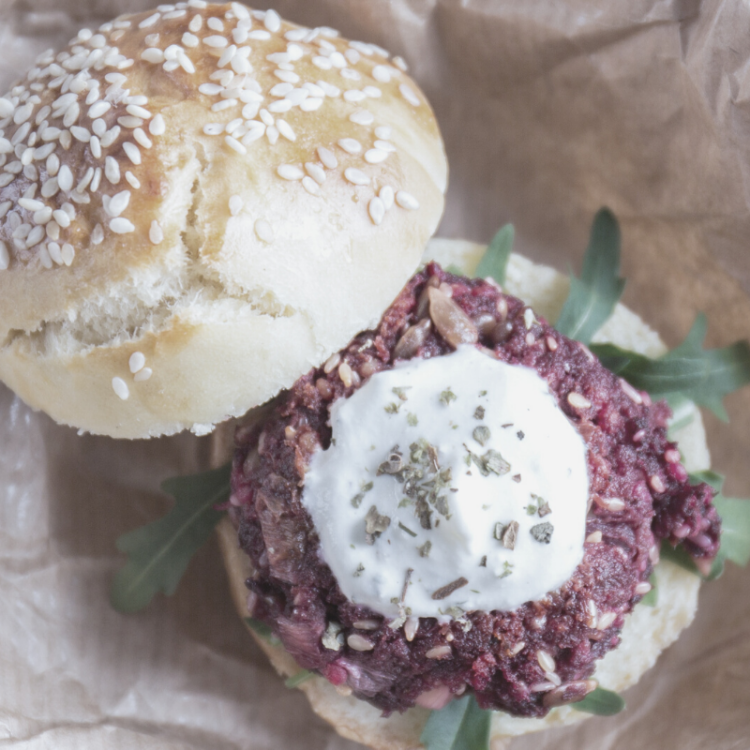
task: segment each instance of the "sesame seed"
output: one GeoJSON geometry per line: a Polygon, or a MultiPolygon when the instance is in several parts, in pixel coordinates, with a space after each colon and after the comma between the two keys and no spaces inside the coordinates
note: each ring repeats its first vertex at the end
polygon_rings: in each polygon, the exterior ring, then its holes
{"type": "Polygon", "coordinates": [[[265,220],[259,219],[255,222],[254,229],[256,234],[259,239],[264,242],[269,243],[273,242],[274,236],[272,226],[265,220]]]}
{"type": "Polygon", "coordinates": [[[284,179],[291,181],[300,180],[304,177],[304,173],[298,167],[287,164],[278,166],[277,170],[277,174],[284,179]]]}
{"type": "Polygon", "coordinates": [[[333,67],[331,63],[328,58],[321,56],[316,56],[311,60],[314,65],[322,70],[329,70],[333,67]]]}
{"type": "Polygon", "coordinates": [[[239,141],[230,135],[226,135],[224,140],[232,149],[239,153],[243,155],[247,153],[246,147],[239,141]]]}
{"type": "Polygon", "coordinates": [[[337,87],[325,81],[319,80],[317,82],[317,86],[322,89],[325,95],[332,98],[335,98],[341,95],[341,90],[337,87]]]}
{"type": "Polygon", "coordinates": [[[399,56],[395,56],[392,60],[395,65],[403,72],[407,72],[408,68],[407,64],[403,58],[399,56]]]}
{"type": "Polygon", "coordinates": [[[287,94],[285,98],[294,106],[298,106],[303,102],[309,97],[309,91],[303,88],[295,88],[287,94]]]}
{"type": "Polygon", "coordinates": [[[241,139],[243,144],[247,146],[259,139],[266,133],[266,126],[256,121],[252,121],[256,127],[250,127],[245,135],[241,139]]]}
{"type": "MultiPolygon", "coordinates": [[[[185,32],[182,37],[181,41],[183,45],[190,48],[197,47],[200,42],[199,38],[193,34],[189,32],[185,32]]],[[[201,18],[198,15],[197,18],[201,18]]]]}
{"type": "Polygon", "coordinates": [[[149,139],[145,132],[142,128],[136,128],[133,133],[134,139],[143,147],[148,149],[152,147],[153,145],[152,141],[149,139]]]}
{"type": "Polygon", "coordinates": [[[5,217],[12,206],[13,205],[11,201],[6,201],[0,204],[0,219],[5,217]]]}
{"type": "MultiPolygon", "coordinates": [[[[358,634],[350,634],[347,639],[347,643],[349,647],[356,651],[363,652],[374,650],[374,644],[366,638],[358,634]]],[[[449,651],[450,647],[448,647],[449,651]]]]}
{"type": "Polygon", "coordinates": [[[366,185],[370,184],[370,177],[360,170],[355,168],[350,167],[345,170],[344,175],[347,180],[353,184],[358,185],[366,185]]]}
{"type": "Polygon", "coordinates": [[[323,98],[313,97],[309,97],[301,102],[299,106],[301,110],[307,112],[316,110],[322,106],[323,102],[323,98]]]}
{"type": "Polygon", "coordinates": [[[75,191],[81,193],[86,190],[86,189],[93,178],[94,172],[93,167],[90,167],[86,172],[76,187],[75,191]]]}
{"type": "Polygon", "coordinates": [[[266,13],[264,20],[264,24],[266,28],[269,32],[275,33],[279,31],[281,27],[281,20],[279,15],[274,9],[269,9],[266,13]]]}
{"type": "Polygon", "coordinates": [[[107,200],[107,196],[103,196],[103,202],[106,213],[113,218],[120,216],[129,204],[131,194],[130,191],[126,190],[118,193],[107,200]]]}
{"type": "Polygon", "coordinates": [[[10,118],[14,114],[15,108],[13,103],[4,97],[0,97],[0,119],[10,118]]]}
{"type": "Polygon", "coordinates": [[[227,47],[219,59],[217,64],[219,68],[222,68],[229,64],[235,56],[237,51],[236,45],[231,45],[227,47]]]}
{"type": "Polygon", "coordinates": [[[7,154],[13,152],[13,146],[9,140],[3,137],[0,137],[0,154],[7,154]]]}
{"type": "Polygon", "coordinates": [[[374,144],[375,147],[381,150],[389,152],[396,152],[396,147],[387,140],[376,140],[374,144]]]}
{"type": "Polygon", "coordinates": [[[599,530],[596,531],[587,536],[585,542],[591,544],[597,544],[601,542],[603,537],[602,532],[599,530]]]}
{"type": "Polygon", "coordinates": [[[605,510],[613,512],[619,512],[625,509],[625,502],[619,498],[605,498],[597,494],[594,495],[594,500],[598,506],[605,510]]]}
{"type": "Polygon", "coordinates": [[[284,113],[288,111],[292,108],[292,103],[285,99],[272,102],[268,107],[268,111],[276,113],[284,113]]]}
{"type": "Polygon", "coordinates": [[[278,140],[279,136],[279,131],[275,125],[267,128],[266,132],[266,136],[271,145],[275,145],[278,140]]]}
{"type": "Polygon", "coordinates": [[[53,211],[53,217],[57,223],[61,228],[65,228],[69,227],[71,222],[69,217],[66,212],[60,209],[58,209],[53,211]]]}
{"type": "Polygon", "coordinates": [[[400,84],[399,89],[404,99],[415,107],[420,105],[420,100],[414,92],[408,85],[404,84],[400,84]]]}
{"type": "Polygon", "coordinates": [[[31,116],[33,112],[34,105],[30,103],[27,103],[16,110],[14,114],[13,119],[14,123],[18,125],[25,123],[31,116]]]}
{"type": "Polygon", "coordinates": [[[57,178],[58,185],[63,192],[69,192],[73,186],[73,175],[70,169],[67,165],[63,165],[60,169],[57,178]]]}
{"type": "Polygon", "coordinates": [[[373,114],[367,110],[358,110],[350,115],[349,119],[351,122],[365,126],[367,126],[373,123],[375,118],[373,114]]]}
{"type": "Polygon", "coordinates": [[[99,224],[97,224],[92,232],[91,236],[91,240],[92,244],[97,245],[101,244],[104,238],[104,234],[102,226],[99,224]]]}
{"type": "Polygon", "coordinates": [[[163,231],[159,223],[155,220],[153,220],[150,227],[149,232],[149,238],[153,245],[158,245],[163,241],[164,237],[163,231]]]}
{"type": "Polygon", "coordinates": [[[582,395],[576,392],[572,391],[568,393],[567,399],[568,403],[573,407],[577,409],[587,409],[592,406],[591,402],[582,395]]]}
{"type": "Polygon", "coordinates": [[[320,184],[323,184],[326,178],[325,172],[320,166],[312,162],[308,162],[304,164],[305,169],[308,173],[314,180],[320,184]]]}
{"type": "Polygon", "coordinates": [[[611,626],[617,618],[618,615],[617,612],[605,612],[600,615],[597,622],[596,629],[601,631],[605,630],[611,626]]]}
{"type": "Polygon", "coordinates": [[[65,243],[61,249],[61,258],[65,265],[69,267],[72,263],[75,257],[75,250],[73,246],[69,243],[65,243]]]}
{"type": "Polygon", "coordinates": [[[276,127],[277,127],[281,136],[292,142],[296,141],[296,135],[294,131],[288,123],[284,119],[279,119],[276,123],[276,127]]]}
{"type": "MultiPolygon", "coordinates": [[[[134,129],[142,126],[144,122],[142,118],[131,116],[122,116],[117,119],[118,124],[125,128],[134,129]]],[[[71,127],[71,132],[73,129],[71,127]]]]}
{"type": "Polygon", "coordinates": [[[138,189],[141,187],[140,181],[135,177],[131,171],[127,171],[125,174],[126,179],[133,188],[138,189]]]}
{"type": "Polygon", "coordinates": [[[221,19],[215,17],[211,17],[207,19],[206,25],[211,29],[215,31],[219,31],[224,32],[224,24],[221,19]]]}
{"type": "Polygon", "coordinates": [[[384,65],[376,65],[372,70],[372,75],[375,80],[382,83],[386,83],[390,82],[391,78],[391,71],[389,67],[384,65]]]}
{"type": "Polygon", "coordinates": [[[62,256],[60,245],[56,242],[51,242],[47,244],[47,249],[50,256],[53,261],[56,265],[63,265],[64,263],[62,256]]]}
{"type": "Polygon", "coordinates": [[[43,239],[45,235],[45,230],[43,226],[36,226],[31,229],[29,234],[26,239],[26,247],[29,248],[36,246],[43,239]]]}
{"type": "Polygon", "coordinates": [[[667,489],[663,482],[661,478],[657,475],[652,475],[649,480],[649,483],[653,490],[658,493],[662,493],[667,489]]]}
{"type": "Polygon", "coordinates": [[[446,644],[446,645],[437,646],[430,649],[425,653],[425,657],[429,659],[441,659],[445,657],[450,656],[452,652],[450,646],[446,644]]]}
{"type": "Polygon", "coordinates": [[[18,205],[23,208],[29,211],[38,211],[44,208],[46,206],[43,202],[26,198],[20,198],[18,201],[18,205]]]}
{"type": "Polygon", "coordinates": [[[537,653],[537,660],[540,666],[544,672],[551,673],[555,673],[556,667],[555,661],[549,653],[543,650],[539,650],[537,653]]]}
{"type": "Polygon", "coordinates": [[[150,16],[145,19],[139,23],[139,29],[147,28],[154,25],[160,18],[161,14],[157,12],[150,16]]]}
{"type": "Polygon", "coordinates": [[[153,372],[151,368],[145,367],[134,375],[134,381],[138,382],[142,382],[146,381],[151,377],[153,372]]]}
{"type": "Polygon", "coordinates": [[[274,75],[282,81],[288,83],[298,83],[300,80],[300,76],[292,71],[278,69],[274,71],[274,75]]]}
{"type": "Polygon", "coordinates": [[[648,593],[652,588],[651,584],[645,581],[636,585],[633,592],[637,595],[644,595],[648,593]]]}
{"type": "Polygon", "coordinates": [[[126,107],[126,111],[131,115],[146,120],[152,118],[152,113],[144,108],[134,104],[131,104],[126,107]]]}
{"type": "Polygon", "coordinates": [[[51,220],[52,216],[53,208],[46,206],[44,208],[35,212],[32,218],[35,224],[42,225],[47,224],[51,220]]]}
{"type": "Polygon", "coordinates": [[[157,136],[164,134],[166,130],[165,120],[161,114],[156,114],[149,124],[149,131],[152,135],[157,136]]]}
{"type": "Polygon", "coordinates": [[[123,149],[125,153],[131,162],[135,165],[141,165],[141,156],[140,151],[136,145],[130,142],[123,142],[123,149]]]}
{"type": "Polygon", "coordinates": [[[121,176],[118,162],[112,156],[107,156],[105,159],[105,175],[108,181],[112,184],[118,184],[121,176]]]}
{"type": "Polygon", "coordinates": [[[161,64],[164,60],[164,52],[160,49],[155,47],[151,47],[143,51],[140,56],[142,60],[154,64],[161,64]]]}
{"type": "Polygon", "coordinates": [[[344,99],[349,102],[356,103],[361,101],[365,99],[366,95],[362,91],[355,89],[351,89],[344,92],[344,99]]]}
{"type": "Polygon", "coordinates": [[[92,120],[100,117],[104,114],[111,108],[111,103],[104,101],[98,101],[90,107],[88,111],[88,115],[92,120]]]}
{"type": "Polygon", "coordinates": [[[356,139],[350,138],[345,138],[338,141],[338,146],[345,151],[350,154],[357,154],[362,151],[362,147],[360,143],[356,139]]]}
{"type": "Polygon", "coordinates": [[[182,9],[178,9],[165,14],[163,18],[167,20],[183,17],[186,13],[186,11],[182,9]]]}
{"type": "Polygon", "coordinates": [[[403,208],[409,210],[415,210],[419,208],[420,204],[416,198],[408,192],[402,190],[397,192],[395,198],[397,204],[403,208]]]}
{"type": "Polygon", "coordinates": [[[338,165],[338,161],[334,153],[326,147],[318,147],[317,152],[320,161],[329,169],[335,169],[338,165]]]}
{"type": "Polygon", "coordinates": [[[219,112],[237,105],[239,100],[235,99],[226,99],[212,105],[211,109],[215,112],[219,112]]]}
{"type": "Polygon", "coordinates": [[[361,54],[355,49],[350,47],[346,50],[344,54],[347,60],[351,65],[355,65],[359,62],[361,58],[361,54]]]}
{"type": "Polygon", "coordinates": [[[340,75],[345,78],[349,80],[354,80],[356,81],[361,79],[361,76],[358,71],[354,70],[350,68],[344,68],[340,70],[340,75]]]}
{"type": "Polygon", "coordinates": [[[210,47],[215,48],[223,48],[228,45],[228,41],[225,36],[214,35],[204,37],[203,42],[210,47]]]}
{"type": "Polygon", "coordinates": [[[255,30],[247,33],[247,38],[255,40],[266,41],[270,39],[271,35],[265,30],[255,30]]]}
{"type": "Polygon", "coordinates": [[[367,151],[364,156],[365,161],[371,164],[382,163],[388,156],[388,152],[377,148],[375,148],[367,151]]]}
{"type": "Polygon", "coordinates": [[[229,211],[232,216],[236,216],[242,211],[244,204],[242,198],[238,195],[233,195],[229,201],[229,211]]]}
{"type": "Polygon", "coordinates": [[[98,159],[102,156],[101,144],[100,140],[97,136],[93,135],[90,139],[90,149],[93,156],[98,159]]]}
{"type": "Polygon", "coordinates": [[[209,135],[218,135],[224,132],[225,128],[224,124],[218,123],[209,123],[204,126],[203,130],[204,134],[209,135]]]}
{"type": "Polygon", "coordinates": [[[625,393],[634,403],[638,404],[642,404],[643,400],[639,392],[623,379],[618,380],[622,389],[625,393]]]}
{"type": "Polygon", "coordinates": [[[60,233],[60,228],[58,224],[54,220],[47,223],[46,228],[46,234],[50,239],[55,241],[59,239],[60,233]]]}
{"type": "Polygon", "coordinates": [[[52,267],[52,262],[46,247],[42,245],[38,253],[38,257],[43,267],[49,269],[52,267]]]}
{"type": "Polygon", "coordinates": [[[310,194],[317,195],[320,189],[318,183],[314,179],[309,176],[305,176],[302,180],[302,185],[310,194]]]}
{"type": "Polygon", "coordinates": [[[273,96],[283,98],[290,92],[295,88],[291,83],[280,83],[271,88],[270,93],[273,96]]]}
{"type": "Polygon", "coordinates": [[[382,200],[378,197],[373,197],[368,204],[368,212],[374,224],[379,225],[382,223],[386,210],[382,200]]]}
{"type": "Polygon", "coordinates": [[[191,20],[188,26],[191,32],[197,33],[202,27],[203,23],[203,17],[200,15],[195,15],[191,20]]]}
{"type": "Polygon", "coordinates": [[[91,137],[91,133],[85,128],[78,126],[73,126],[69,129],[74,138],[80,142],[84,143],[88,143],[91,137]]]}
{"type": "Polygon", "coordinates": [[[135,228],[133,224],[128,220],[121,217],[111,219],[109,226],[110,230],[117,234],[124,234],[134,232],[135,228]]]}
{"type": "Polygon", "coordinates": [[[137,351],[132,353],[129,359],[129,368],[131,373],[134,374],[142,370],[146,362],[146,357],[141,351],[137,351]]]}
{"type": "Polygon", "coordinates": [[[129,398],[129,389],[127,385],[123,379],[119,377],[114,377],[112,380],[112,387],[115,393],[118,397],[124,401],[129,398]]]}

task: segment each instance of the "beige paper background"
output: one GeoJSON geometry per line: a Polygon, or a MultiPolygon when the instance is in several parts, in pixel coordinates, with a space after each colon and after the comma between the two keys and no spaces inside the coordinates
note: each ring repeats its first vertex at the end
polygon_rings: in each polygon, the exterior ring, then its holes
{"type": "MultiPolygon", "coordinates": [[[[514,221],[519,251],[562,269],[580,262],[593,212],[604,203],[615,209],[624,229],[625,300],[674,345],[685,334],[697,309],[710,314],[709,343],[719,346],[750,334],[750,8],[743,2],[611,0],[607,3],[491,0],[283,0],[273,6],[290,19],[310,25],[330,24],[349,37],[376,42],[405,57],[433,103],[444,133],[451,166],[451,184],[442,234],[486,241],[502,222],[514,221]]],[[[113,544],[118,535],[161,514],[169,503],[155,491],[161,478],[206,466],[209,442],[188,436],[132,444],[78,435],[27,409],[0,385],[0,748],[171,748],[352,750],[357,746],[339,738],[310,712],[302,695],[285,689],[274,676],[234,614],[214,541],[194,561],[178,594],[135,616],[120,616],[107,606],[108,582],[119,561],[113,544]]],[[[703,589],[697,622],[628,696],[629,710],[613,720],[592,719],[580,727],[514,740],[512,750],[670,748],[750,748],[750,573],[732,568],[721,580],[703,589]]],[[[44,47],[61,45],[82,26],[103,22],[121,11],[146,9],[150,2],[0,0],[0,89],[4,90],[44,47]]],[[[733,422],[727,427],[707,417],[715,468],[728,474],[727,491],[750,498],[750,388],[726,400],[733,422]]]]}

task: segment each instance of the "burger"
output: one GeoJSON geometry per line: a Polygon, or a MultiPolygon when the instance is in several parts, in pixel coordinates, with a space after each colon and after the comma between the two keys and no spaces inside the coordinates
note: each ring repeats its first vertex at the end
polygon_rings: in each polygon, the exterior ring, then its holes
{"type": "MultiPolygon", "coordinates": [[[[431,108],[400,60],[373,44],[346,41],[330,28],[299,28],[271,12],[190,0],[81,31],[62,53],[46,52],[0,102],[0,299],[4,329],[0,378],[32,406],[82,431],[122,438],[154,437],[188,429],[199,435],[274,398],[262,421],[238,429],[229,524],[221,532],[242,615],[266,625],[278,642],[262,644],[282,671],[309,670],[319,676],[302,685],[315,705],[342,732],[377,747],[414,747],[427,709],[439,710],[465,697],[514,717],[493,734],[515,734],[576,716],[570,707],[597,688],[596,660],[614,652],[633,607],[648,593],[661,539],[681,544],[704,569],[718,554],[720,524],[708,485],[690,483],[682,454],[666,434],[669,409],[606,370],[587,347],[554,331],[533,299],[520,300],[490,280],[466,278],[430,262],[412,276],[442,211],[448,167],[431,108]]],[[[623,658],[606,688],[619,689],[645,670],[694,612],[697,580],[667,567],[665,588],[684,604],[676,617],[666,606],[634,666],[623,658]]],[[[655,341],[639,321],[621,311],[623,340],[655,341]]],[[[446,252],[470,273],[472,248],[453,244],[446,252]]],[[[540,271],[516,258],[531,296],[540,271]]]]}

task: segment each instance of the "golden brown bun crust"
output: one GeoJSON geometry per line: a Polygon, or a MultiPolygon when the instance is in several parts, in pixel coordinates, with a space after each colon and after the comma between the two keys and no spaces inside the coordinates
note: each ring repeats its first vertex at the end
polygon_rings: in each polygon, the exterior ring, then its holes
{"type": "MultiPolygon", "coordinates": [[[[622,632],[621,644],[598,662],[594,676],[606,688],[620,692],[635,684],[654,663],[661,651],[671,644],[692,621],[696,611],[700,578],[668,561],[662,561],[656,568],[658,603],[653,607],[640,605],[629,615],[622,632]]],[[[418,707],[386,719],[371,705],[340,693],[321,676],[300,684],[316,713],[331,723],[339,734],[379,750],[414,750],[421,747],[419,737],[429,712],[418,707]]],[[[505,290],[531,304],[537,313],[554,320],[562,307],[568,290],[568,280],[553,269],[535,264],[521,256],[513,255],[508,266],[505,290]]],[[[644,354],[658,355],[666,351],[657,334],[627,308],[618,305],[614,314],[598,334],[597,339],[617,343],[644,354]]],[[[510,737],[545,729],[573,724],[590,716],[568,705],[554,709],[543,719],[518,718],[499,712],[493,714],[491,732],[493,750],[499,750],[510,737]]],[[[244,582],[252,573],[250,559],[238,546],[236,531],[226,519],[218,526],[219,539],[233,597],[240,616],[247,617],[247,589],[244,582]]],[[[464,241],[438,239],[430,242],[423,260],[436,260],[445,266],[453,264],[472,275],[484,251],[484,246],[464,241]]],[[[700,412],[695,407],[693,421],[676,435],[686,469],[696,471],[709,468],[710,462],[700,412]]],[[[250,630],[276,669],[285,677],[297,673],[301,668],[281,647],[273,645],[250,630]]]]}
{"type": "Polygon", "coordinates": [[[190,428],[200,432],[269,398],[376,321],[414,269],[442,213],[448,168],[433,111],[398,59],[389,60],[382,49],[338,38],[331,29],[308,30],[238,5],[210,5],[192,0],[172,12],[126,15],[94,32],[83,30],[60,55],[44,54],[26,79],[0,100],[0,370],[0,377],[30,404],[75,427],[119,437],[143,437],[190,428]]]}

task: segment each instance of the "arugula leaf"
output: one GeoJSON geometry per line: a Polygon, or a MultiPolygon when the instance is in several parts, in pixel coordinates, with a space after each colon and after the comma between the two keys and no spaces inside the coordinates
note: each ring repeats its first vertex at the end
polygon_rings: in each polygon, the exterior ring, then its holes
{"type": "Polygon", "coordinates": [[[285,680],[285,686],[288,688],[294,688],[316,676],[315,673],[308,670],[303,669],[285,680]]]}
{"type": "Polygon", "coordinates": [[[581,701],[571,704],[571,708],[584,712],[604,716],[609,716],[617,714],[625,708],[625,702],[623,698],[615,692],[598,687],[590,693],[581,701]]]}
{"type": "Polygon", "coordinates": [[[492,712],[480,709],[473,695],[467,695],[450,703],[440,711],[432,711],[420,737],[420,741],[426,750],[489,750],[490,727],[492,712]]]}
{"type": "Polygon", "coordinates": [[[514,240],[514,228],[512,224],[506,224],[496,233],[486,250],[474,274],[478,278],[492,277],[499,285],[505,284],[507,264],[511,253],[514,240]]]}
{"type": "Polygon", "coordinates": [[[570,292],[555,327],[563,334],[588,345],[593,336],[611,315],[624,290],[625,280],[619,277],[620,253],[620,233],[618,223],[612,212],[605,207],[597,212],[592,226],[589,243],[585,254],[580,280],[571,274],[570,292]]]}
{"type": "Polygon", "coordinates": [[[162,485],[162,490],[175,498],[175,505],[166,516],[120,537],[117,541],[117,548],[128,555],[128,561],[115,575],[110,594],[110,600],[114,608],[122,612],[135,612],[147,606],[159,590],[168,595],[173,594],[193,555],[206,542],[222,515],[213,507],[229,498],[230,465],[215,470],[196,475],[167,479],[162,485]]]}
{"type": "Polygon", "coordinates": [[[701,405],[708,406],[722,421],[729,421],[722,402],[724,396],[750,382],[750,344],[746,341],[739,341],[723,349],[703,350],[702,345],[705,337],[706,321],[704,314],[699,314],[692,328],[681,345],[662,357],[655,359],[619,348],[611,344],[592,345],[591,349],[607,368],[626,379],[633,386],[646,391],[652,396],[657,398],[677,393],[701,405]]]}

